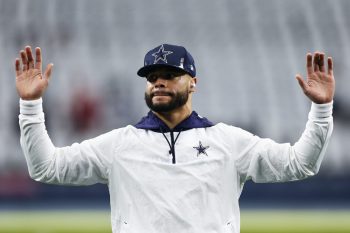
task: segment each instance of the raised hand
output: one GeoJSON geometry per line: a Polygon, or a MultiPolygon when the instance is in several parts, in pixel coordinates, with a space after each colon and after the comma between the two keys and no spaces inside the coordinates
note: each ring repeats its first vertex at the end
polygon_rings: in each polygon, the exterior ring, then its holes
{"type": "Polygon", "coordinates": [[[20,55],[21,59],[16,58],[15,62],[16,78],[16,85],[17,91],[20,97],[24,100],[33,100],[41,98],[47,87],[50,79],[53,65],[52,63],[48,64],[46,69],[44,75],[42,75],[42,64],[41,49],[37,47],[35,50],[35,62],[33,57],[31,47],[26,45],[25,50],[20,50],[20,55]]]}
{"type": "Polygon", "coordinates": [[[306,82],[299,73],[296,77],[305,95],[309,97],[309,99],[315,103],[320,104],[331,102],[333,100],[335,88],[335,82],[333,74],[333,62],[331,57],[327,57],[327,66],[328,64],[327,71],[324,62],[324,57],[325,57],[324,53],[315,52],[313,57],[309,52],[307,55],[307,63],[306,61],[307,69],[307,77],[306,82]]]}

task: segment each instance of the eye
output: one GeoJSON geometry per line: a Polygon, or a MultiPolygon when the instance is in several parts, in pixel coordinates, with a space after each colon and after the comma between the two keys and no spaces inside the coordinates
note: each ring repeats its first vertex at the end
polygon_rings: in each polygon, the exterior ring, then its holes
{"type": "Polygon", "coordinates": [[[185,74],[178,72],[164,72],[158,73],[158,72],[156,73],[150,73],[146,78],[148,82],[152,83],[156,82],[158,78],[160,78],[166,80],[172,80],[176,78],[185,74]]]}
{"type": "Polygon", "coordinates": [[[176,73],[166,73],[163,75],[165,79],[169,80],[173,79],[178,76],[176,73]]]}
{"type": "Polygon", "coordinates": [[[149,74],[146,78],[148,82],[151,82],[152,83],[156,81],[158,77],[156,74],[149,74]]]}

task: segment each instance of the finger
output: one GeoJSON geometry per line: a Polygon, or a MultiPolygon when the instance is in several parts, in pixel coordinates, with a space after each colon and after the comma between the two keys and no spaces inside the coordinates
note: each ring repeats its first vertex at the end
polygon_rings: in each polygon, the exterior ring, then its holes
{"type": "Polygon", "coordinates": [[[306,55],[307,60],[306,65],[307,63],[307,73],[308,75],[312,73],[313,73],[312,62],[312,55],[311,53],[307,53],[307,57],[306,55]]]}
{"type": "Polygon", "coordinates": [[[22,50],[21,49],[20,54],[22,61],[23,67],[23,71],[26,71],[28,68],[28,62],[26,54],[24,50],[22,50]]]}
{"type": "Polygon", "coordinates": [[[296,78],[300,86],[304,92],[306,92],[307,86],[308,86],[304,79],[303,79],[301,75],[297,74],[299,75],[296,75],[296,78]]]}
{"type": "Polygon", "coordinates": [[[327,58],[328,68],[328,74],[332,76],[333,76],[333,61],[331,57],[329,57],[327,58]]]}
{"type": "Polygon", "coordinates": [[[35,48],[36,57],[35,68],[37,69],[41,69],[42,65],[41,61],[42,63],[41,49],[38,47],[35,48]]]}
{"type": "Polygon", "coordinates": [[[28,61],[28,69],[33,68],[34,68],[34,61],[31,48],[30,46],[26,46],[25,49],[28,61]]]}
{"type": "Polygon", "coordinates": [[[16,76],[18,76],[22,73],[20,69],[20,59],[18,58],[16,58],[15,62],[15,66],[16,76]]]}
{"type": "Polygon", "coordinates": [[[51,64],[48,64],[44,73],[44,78],[48,80],[49,81],[50,81],[52,72],[53,64],[54,63],[49,63],[51,64]]]}
{"type": "Polygon", "coordinates": [[[319,63],[318,64],[321,72],[325,72],[324,60],[325,54],[324,53],[320,53],[319,56],[319,63]]]}
{"type": "Polygon", "coordinates": [[[314,54],[313,60],[314,72],[318,72],[320,70],[319,67],[319,54],[320,53],[316,52],[314,54]]]}

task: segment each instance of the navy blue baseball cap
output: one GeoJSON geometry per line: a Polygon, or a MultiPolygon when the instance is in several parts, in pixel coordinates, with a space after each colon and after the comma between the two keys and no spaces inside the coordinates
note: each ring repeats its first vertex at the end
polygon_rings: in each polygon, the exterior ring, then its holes
{"type": "Polygon", "coordinates": [[[183,47],[174,45],[166,44],[162,44],[153,49],[146,53],[144,60],[144,66],[138,70],[137,74],[142,77],[145,77],[156,68],[165,67],[170,67],[178,69],[187,73],[194,78],[196,75],[196,70],[194,60],[190,53],[183,47]]]}

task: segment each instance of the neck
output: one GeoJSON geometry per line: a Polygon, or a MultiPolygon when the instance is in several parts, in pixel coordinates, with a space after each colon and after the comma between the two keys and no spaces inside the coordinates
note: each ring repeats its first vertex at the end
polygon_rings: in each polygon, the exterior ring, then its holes
{"type": "Polygon", "coordinates": [[[174,129],[177,125],[188,117],[189,117],[192,112],[192,107],[190,103],[188,103],[181,107],[168,112],[152,112],[156,115],[171,129],[174,129]]]}

